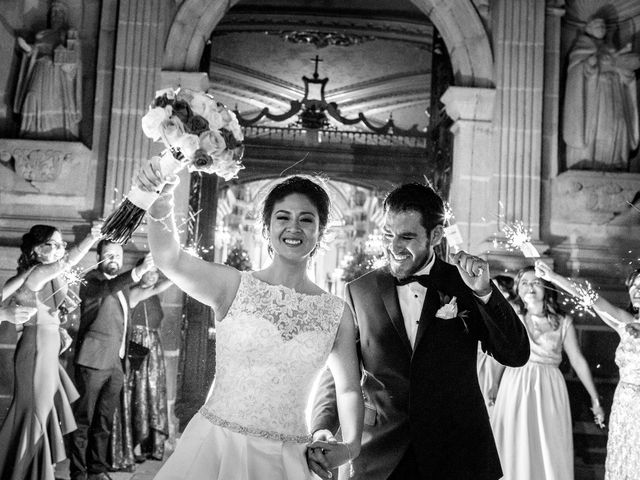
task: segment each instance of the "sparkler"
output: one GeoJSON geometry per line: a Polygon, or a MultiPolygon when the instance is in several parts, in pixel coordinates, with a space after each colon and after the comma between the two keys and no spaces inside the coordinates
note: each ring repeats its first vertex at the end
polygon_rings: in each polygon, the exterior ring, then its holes
{"type": "Polygon", "coordinates": [[[506,238],[507,246],[509,250],[520,250],[526,258],[539,258],[540,254],[532,244],[531,241],[531,234],[529,229],[525,227],[524,223],[519,220],[505,225],[502,230],[506,238]]]}

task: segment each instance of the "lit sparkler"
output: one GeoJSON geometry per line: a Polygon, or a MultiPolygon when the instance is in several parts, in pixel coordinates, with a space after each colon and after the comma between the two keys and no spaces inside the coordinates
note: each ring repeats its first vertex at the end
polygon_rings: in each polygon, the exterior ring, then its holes
{"type": "Polygon", "coordinates": [[[524,223],[521,221],[516,221],[505,225],[502,230],[506,238],[508,249],[513,250],[520,250],[526,258],[537,258],[541,256],[531,242],[531,234],[529,229],[525,227],[524,223]]]}

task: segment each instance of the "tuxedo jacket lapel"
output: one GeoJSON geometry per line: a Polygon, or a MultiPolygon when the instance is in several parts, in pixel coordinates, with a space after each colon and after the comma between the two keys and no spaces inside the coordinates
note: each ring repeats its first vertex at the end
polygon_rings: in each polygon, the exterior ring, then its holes
{"type": "Polygon", "coordinates": [[[387,272],[383,272],[378,278],[378,288],[389,317],[393,325],[401,339],[403,344],[410,353],[412,350],[411,345],[408,337],[400,307],[396,288],[393,276],[387,272]]]}
{"type": "Polygon", "coordinates": [[[421,339],[425,333],[431,320],[434,318],[436,313],[440,307],[440,296],[438,291],[438,287],[442,268],[441,262],[437,257],[429,275],[430,284],[427,290],[420,317],[413,351],[416,351],[421,339]]]}

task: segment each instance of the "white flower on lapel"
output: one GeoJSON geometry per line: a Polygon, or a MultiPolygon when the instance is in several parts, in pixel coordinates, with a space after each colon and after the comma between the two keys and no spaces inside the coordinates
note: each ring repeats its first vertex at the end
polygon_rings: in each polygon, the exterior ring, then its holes
{"type": "Polygon", "coordinates": [[[435,314],[436,318],[445,319],[452,319],[457,317],[458,313],[457,300],[455,296],[453,296],[450,301],[442,306],[435,314]]]}

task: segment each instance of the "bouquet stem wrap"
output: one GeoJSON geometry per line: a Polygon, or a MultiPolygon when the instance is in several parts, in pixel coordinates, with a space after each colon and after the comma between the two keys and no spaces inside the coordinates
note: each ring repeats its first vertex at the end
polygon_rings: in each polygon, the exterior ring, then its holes
{"type": "MultiPolygon", "coordinates": [[[[104,236],[104,238],[118,244],[124,244],[129,241],[133,233],[138,227],[142,221],[146,212],[160,195],[160,191],[156,192],[149,192],[141,190],[134,185],[115,211],[110,215],[104,223],[101,231],[104,236]]],[[[169,149],[165,149],[160,156],[160,163],[161,173],[166,177],[174,175],[186,166],[186,163],[179,160],[173,155],[169,149]]]]}
{"type": "MultiPolygon", "coordinates": [[[[244,153],[243,135],[235,115],[226,107],[207,94],[187,89],[173,89],[169,88],[157,92],[154,100],[142,120],[142,128],[145,135],[155,141],[162,141],[166,148],[160,156],[161,172],[164,177],[173,176],[184,167],[188,167],[190,172],[214,173],[227,180],[235,177],[240,169],[244,168],[240,161],[244,153]]],[[[134,186],[118,207],[108,218],[103,225],[102,231],[104,238],[115,243],[125,244],[142,221],[146,211],[158,197],[160,192],[144,192],[134,186]]]]}

